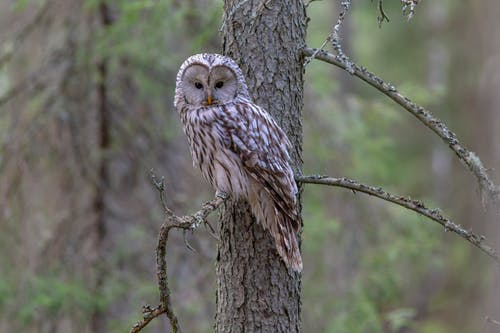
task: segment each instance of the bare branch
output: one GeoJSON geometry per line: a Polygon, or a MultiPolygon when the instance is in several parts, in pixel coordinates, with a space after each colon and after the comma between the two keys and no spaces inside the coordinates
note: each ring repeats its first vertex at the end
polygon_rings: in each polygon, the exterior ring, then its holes
{"type": "Polygon", "coordinates": [[[325,40],[319,48],[315,49],[315,50],[311,55],[311,56],[306,57],[304,60],[303,66],[305,67],[314,59],[315,59],[319,52],[323,50],[327,43],[331,41],[332,39],[332,34],[329,34],[325,40]]]}
{"type": "Polygon", "coordinates": [[[442,121],[438,119],[428,110],[416,104],[407,97],[401,94],[394,85],[386,82],[366,69],[350,61],[347,64],[344,59],[331,53],[322,50],[318,52],[314,49],[306,48],[303,51],[304,56],[309,57],[314,55],[316,59],[329,63],[345,70],[369,84],[390,98],[413,115],[426,126],[434,132],[455,152],[458,157],[468,168],[476,178],[480,186],[483,199],[489,199],[497,204],[500,203],[500,187],[494,184],[490,179],[485,168],[480,159],[474,152],[470,151],[460,143],[456,136],[442,121]]]}
{"type": "Polygon", "coordinates": [[[143,319],[138,322],[134,325],[130,331],[130,333],[136,333],[141,331],[150,321],[164,313],[165,313],[165,307],[160,304],[160,305],[154,308],[149,307],[151,306],[143,306],[143,319]]]}
{"type": "Polygon", "coordinates": [[[342,59],[347,66],[347,69],[350,73],[350,60],[343,52],[341,43],[340,38],[340,31],[344,22],[345,17],[346,17],[351,5],[351,0],[341,0],[340,4],[341,8],[339,14],[336,24],[332,28],[332,30],[323,43],[320,48],[315,50],[313,54],[305,58],[303,66],[306,67],[326,45],[327,43],[331,42],[333,48],[337,54],[338,57],[342,59]]]}
{"type": "MultiPolygon", "coordinates": [[[[377,4],[378,12],[379,13],[377,17],[379,28],[381,28],[384,21],[385,19],[388,23],[389,21],[389,19],[385,12],[383,8],[383,0],[377,0],[377,4]]],[[[373,3],[373,0],[372,1],[373,3]]]]}
{"type": "Polygon", "coordinates": [[[351,5],[351,0],[343,0],[339,3],[341,4],[341,9],[336,23],[333,27],[332,34],[332,45],[334,49],[337,53],[339,57],[343,59],[348,61],[348,58],[344,55],[341,44],[340,39],[340,31],[351,5]]]}
{"type": "Polygon", "coordinates": [[[365,193],[393,203],[410,210],[412,210],[438,223],[444,227],[446,231],[452,231],[465,239],[477,247],[495,260],[500,266],[500,257],[493,248],[483,243],[485,237],[481,235],[476,235],[471,231],[465,229],[442,215],[438,209],[429,209],[423,202],[406,197],[394,195],[385,191],[381,188],[363,184],[351,179],[345,178],[336,178],[325,176],[318,176],[302,176],[296,177],[296,181],[303,183],[318,184],[341,187],[365,193]]]}
{"type": "Polygon", "coordinates": [[[416,6],[417,6],[420,1],[421,0],[401,0],[401,1],[403,5],[402,9],[404,17],[405,16],[407,16],[408,20],[412,19],[414,15],[416,6]]]}
{"type": "Polygon", "coordinates": [[[488,316],[486,316],[485,319],[487,322],[493,324],[497,326],[500,326],[500,322],[491,318],[488,316]]]}
{"type": "Polygon", "coordinates": [[[191,215],[181,216],[177,216],[165,205],[164,198],[165,185],[163,177],[159,182],[157,178],[151,171],[151,178],[160,195],[160,199],[166,215],[166,219],[160,229],[156,251],[157,273],[160,296],[160,304],[154,308],[147,306],[143,307],[143,319],[136,323],[132,328],[130,332],[135,333],[139,332],[153,319],[165,313],[169,319],[173,333],[181,333],[180,326],[172,305],[170,295],[171,293],[168,284],[167,264],[165,259],[168,236],[171,229],[194,230],[198,228],[201,223],[207,223],[206,218],[227,200],[227,197],[217,195],[212,201],[205,203],[199,211],[191,215]]]}

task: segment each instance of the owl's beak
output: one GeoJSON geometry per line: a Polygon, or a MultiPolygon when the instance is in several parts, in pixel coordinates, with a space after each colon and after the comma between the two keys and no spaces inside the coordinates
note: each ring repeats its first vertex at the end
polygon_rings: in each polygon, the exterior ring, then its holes
{"type": "Polygon", "coordinates": [[[213,101],[211,96],[210,93],[207,97],[207,105],[211,105],[213,101]]]}

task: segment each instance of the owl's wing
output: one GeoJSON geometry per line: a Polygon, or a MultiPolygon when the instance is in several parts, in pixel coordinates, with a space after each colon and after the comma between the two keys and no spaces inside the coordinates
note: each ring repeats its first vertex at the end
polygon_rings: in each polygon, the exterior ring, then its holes
{"type": "Polygon", "coordinates": [[[294,223],[293,228],[298,231],[298,214],[295,206],[297,189],[292,170],[289,163],[290,158],[288,152],[292,146],[286,135],[271,116],[263,109],[252,103],[241,103],[235,104],[235,106],[223,112],[227,117],[224,126],[226,130],[226,143],[231,150],[240,156],[244,166],[248,172],[269,194],[280,210],[291,218],[294,223]]]}

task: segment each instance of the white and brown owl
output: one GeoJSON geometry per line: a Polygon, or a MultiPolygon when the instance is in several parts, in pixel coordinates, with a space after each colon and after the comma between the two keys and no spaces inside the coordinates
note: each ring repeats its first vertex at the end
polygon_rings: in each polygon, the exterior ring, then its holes
{"type": "Polygon", "coordinates": [[[226,194],[238,198],[246,198],[255,217],[274,238],[277,250],[286,265],[296,271],[302,271],[302,261],[297,241],[297,235],[300,225],[296,204],[297,188],[289,161],[290,142],[283,131],[266,111],[252,102],[243,74],[237,64],[230,58],[216,54],[198,54],[190,57],[182,64],[177,75],[174,105],[180,116],[191,150],[194,165],[200,168],[203,175],[213,186],[219,194],[226,194]]]}

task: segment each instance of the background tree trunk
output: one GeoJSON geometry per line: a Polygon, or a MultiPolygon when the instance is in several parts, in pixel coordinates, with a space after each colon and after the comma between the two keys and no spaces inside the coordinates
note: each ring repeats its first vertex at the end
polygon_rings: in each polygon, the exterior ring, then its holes
{"type": "MultiPolygon", "coordinates": [[[[295,172],[299,172],[301,165],[302,128],[301,113],[303,102],[303,61],[300,50],[305,45],[306,17],[302,1],[274,1],[266,3],[261,1],[241,1],[226,0],[224,5],[225,19],[223,34],[224,46],[224,53],[237,61],[242,69],[255,102],[269,111],[288,135],[295,149],[291,153],[295,172]]],[[[226,208],[221,220],[220,239],[217,260],[217,295],[216,332],[301,332],[300,312],[300,275],[288,270],[279,257],[269,233],[254,221],[245,202],[231,202],[226,208]]]]}

